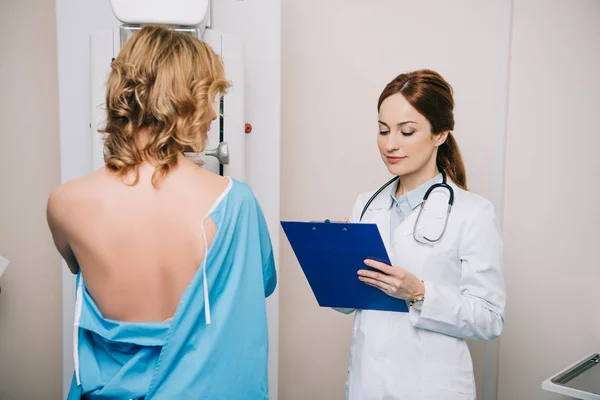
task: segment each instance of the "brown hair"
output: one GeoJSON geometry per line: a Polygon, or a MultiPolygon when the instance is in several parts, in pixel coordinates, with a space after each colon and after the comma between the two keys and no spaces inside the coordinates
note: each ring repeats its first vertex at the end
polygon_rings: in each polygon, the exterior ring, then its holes
{"type": "Polygon", "coordinates": [[[142,162],[150,160],[156,165],[152,180],[154,187],[177,162],[178,154],[188,147],[197,152],[204,151],[211,122],[213,103],[218,95],[223,95],[229,85],[225,79],[223,66],[220,59],[207,44],[188,34],[171,30],[164,26],[148,25],[139,30],[127,41],[112,65],[107,84],[106,107],[106,127],[99,131],[104,134],[106,167],[123,179],[131,171],[135,172],[134,186],[139,180],[139,166],[142,162]],[[137,136],[140,129],[148,128],[149,138],[142,149],[137,136]]]}
{"type": "MultiPolygon", "coordinates": [[[[381,94],[378,101],[378,112],[385,99],[400,92],[410,104],[430,122],[432,134],[438,134],[445,131],[450,131],[454,130],[454,120],[453,111],[454,105],[453,90],[449,83],[445,81],[443,77],[435,71],[424,69],[399,75],[387,85],[381,94]]],[[[467,191],[466,173],[458,145],[451,132],[449,132],[446,140],[438,149],[436,162],[438,169],[446,172],[453,182],[467,191]]]]}

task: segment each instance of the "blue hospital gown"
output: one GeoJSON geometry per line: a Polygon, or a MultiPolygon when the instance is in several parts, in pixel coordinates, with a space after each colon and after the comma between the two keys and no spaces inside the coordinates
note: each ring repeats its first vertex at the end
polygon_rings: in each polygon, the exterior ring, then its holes
{"type": "Polygon", "coordinates": [[[80,272],[77,278],[77,295],[75,317],[75,371],[68,399],[115,399],[268,399],[268,337],[265,299],[274,291],[276,284],[276,273],[272,248],[266,223],[259,205],[247,184],[230,179],[230,185],[206,216],[211,216],[218,229],[205,260],[184,293],[173,318],[167,322],[137,323],[115,321],[104,318],[86,289],[80,272]]]}

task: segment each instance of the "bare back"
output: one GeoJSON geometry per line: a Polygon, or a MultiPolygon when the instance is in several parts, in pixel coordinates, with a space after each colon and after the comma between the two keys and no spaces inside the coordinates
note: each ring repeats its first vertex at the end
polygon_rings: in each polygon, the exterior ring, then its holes
{"type": "MultiPolygon", "coordinates": [[[[128,186],[104,169],[59,188],[63,193],[58,200],[67,210],[59,220],[85,280],[89,292],[105,317],[121,321],[162,321],[172,317],[183,294],[204,260],[206,247],[202,232],[202,221],[229,184],[229,179],[208,172],[181,156],[178,165],[154,188],[151,182],[153,166],[145,164],[140,167],[140,180],[135,186],[128,186]]],[[[208,246],[213,242],[217,227],[209,216],[204,223],[208,246]]]]}

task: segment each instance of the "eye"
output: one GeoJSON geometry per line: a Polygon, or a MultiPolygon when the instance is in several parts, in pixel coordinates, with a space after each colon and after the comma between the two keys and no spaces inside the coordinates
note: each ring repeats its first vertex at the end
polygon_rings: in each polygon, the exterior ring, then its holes
{"type": "Polygon", "coordinates": [[[388,131],[379,131],[379,134],[382,135],[386,135],[390,132],[388,131]]]}
{"type": "Polygon", "coordinates": [[[405,136],[411,136],[414,132],[415,131],[407,132],[401,131],[401,133],[405,136]]]}

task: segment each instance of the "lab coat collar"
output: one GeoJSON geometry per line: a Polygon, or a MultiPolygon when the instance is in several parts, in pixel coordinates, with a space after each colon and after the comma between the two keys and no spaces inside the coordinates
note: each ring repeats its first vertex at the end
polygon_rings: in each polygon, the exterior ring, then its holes
{"type": "MultiPolygon", "coordinates": [[[[427,191],[432,185],[442,182],[443,178],[441,173],[438,173],[435,177],[422,184],[418,187],[410,191],[402,196],[400,197],[405,197],[408,203],[412,210],[416,209],[422,202],[425,195],[427,191]]],[[[390,192],[390,203],[389,207],[392,207],[393,204],[398,201],[400,201],[395,198],[395,194],[399,184],[401,184],[399,180],[394,183],[391,191],[390,192]]]]}
{"type": "Polygon", "coordinates": [[[371,203],[368,208],[369,211],[374,211],[383,209],[388,210],[392,207],[392,197],[395,192],[397,185],[395,183],[390,185],[381,192],[371,203]]]}

